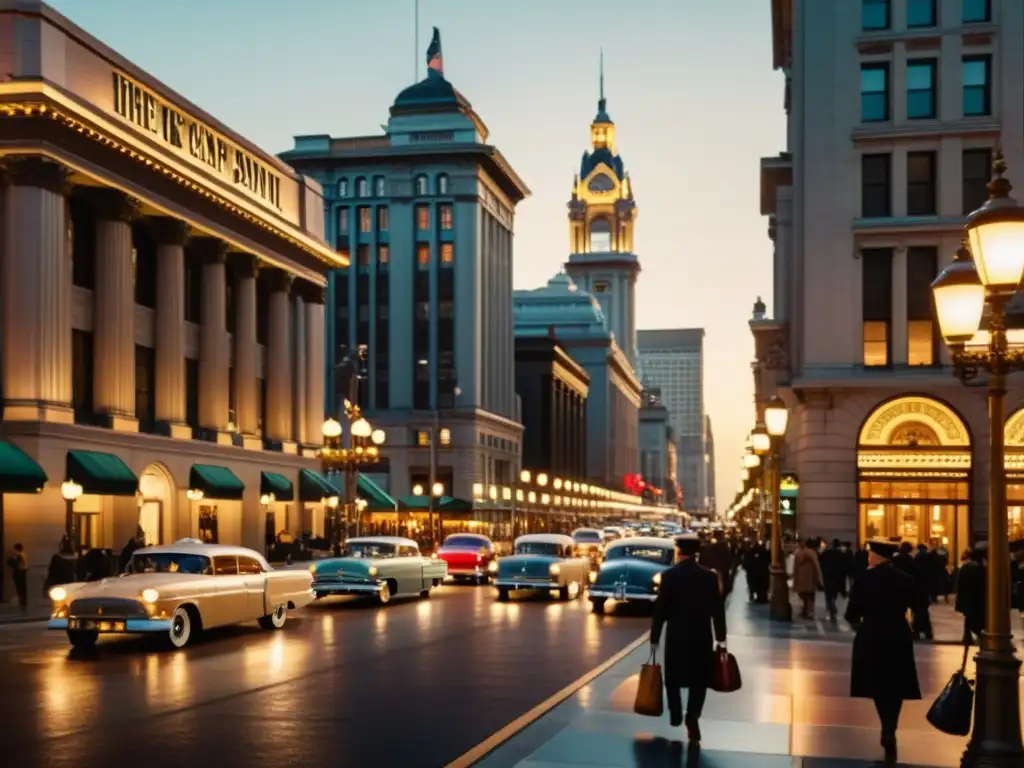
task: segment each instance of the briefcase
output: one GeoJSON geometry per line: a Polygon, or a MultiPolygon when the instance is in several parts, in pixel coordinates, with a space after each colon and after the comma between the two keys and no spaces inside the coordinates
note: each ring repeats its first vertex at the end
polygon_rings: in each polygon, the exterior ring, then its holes
{"type": "Polygon", "coordinates": [[[711,689],[717,692],[728,693],[740,690],[742,684],[740,672],[736,658],[723,646],[719,646],[714,653],[714,670],[711,689]]]}
{"type": "Polygon", "coordinates": [[[634,712],[643,716],[660,717],[663,713],[663,680],[661,667],[657,662],[653,646],[648,662],[642,665],[638,683],[634,707],[634,712]]]}
{"type": "Polygon", "coordinates": [[[929,723],[942,732],[950,735],[965,736],[970,733],[972,718],[974,697],[973,682],[966,677],[965,673],[968,651],[966,644],[961,669],[954,674],[930,708],[926,716],[929,723]]]}

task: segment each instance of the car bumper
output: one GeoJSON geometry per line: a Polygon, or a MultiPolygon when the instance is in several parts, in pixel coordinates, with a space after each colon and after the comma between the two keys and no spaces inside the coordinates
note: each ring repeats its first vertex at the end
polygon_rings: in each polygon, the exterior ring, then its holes
{"type": "Polygon", "coordinates": [[[327,582],[323,583],[314,583],[312,590],[316,597],[322,597],[326,595],[342,595],[346,594],[367,595],[375,595],[379,593],[381,589],[381,584],[377,583],[356,583],[334,582],[327,582]]]}
{"type": "Polygon", "coordinates": [[[493,581],[495,587],[517,590],[537,590],[548,591],[558,589],[562,586],[558,582],[528,581],[522,581],[511,579],[506,579],[498,578],[493,581]]]}
{"type": "MultiPolygon", "coordinates": [[[[169,632],[172,624],[171,619],[122,619],[112,618],[101,620],[88,619],[89,625],[75,628],[85,631],[96,631],[102,634],[133,634],[155,632],[169,632]],[[125,625],[123,629],[114,627],[121,624],[125,625]]],[[[69,618],[51,618],[48,622],[48,630],[67,630],[71,628],[69,618]]]]}
{"type": "Polygon", "coordinates": [[[641,602],[654,602],[657,598],[657,594],[639,593],[621,593],[614,590],[590,588],[589,593],[589,598],[611,599],[620,602],[630,602],[634,601],[641,602]]]}
{"type": "Polygon", "coordinates": [[[447,577],[477,577],[494,574],[488,574],[487,569],[479,567],[473,568],[453,568],[449,566],[447,573],[447,577]]]}

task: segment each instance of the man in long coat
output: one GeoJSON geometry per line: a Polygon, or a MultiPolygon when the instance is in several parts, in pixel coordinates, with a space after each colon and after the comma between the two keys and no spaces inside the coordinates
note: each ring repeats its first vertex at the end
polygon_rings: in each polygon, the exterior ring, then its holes
{"type": "Polygon", "coordinates": [[[916,590],[912,578],[896,569],[891,562],[897,553],[899,544],[881,540],[868,542],[869,568],[854,583],[846,614],[847,621],[857,629],[853,647],[851,677],[851,696],[873,699],[881,724],[881,742],[887,761],[896,762],[896,734],[903,701],[922,699],[915,662],[913,634],[905,615],[916,605],[916,590]]]}
{"type": "Polygon", "coordinates": [[[696,535],[688,534],[676,539],[678,563],[663,573],[654,608],[650,640],[655,651],[659,642],[663,626],[667,624],[664,658],[665,685],[671,725],[678,726],[684,722],[681,689],[689,689],[685,721],[691,746],[699,746],[700,738],[699,720],[714,673],[714,648],[712,629],[719,644],[726,641],[724,602],[717,573],[697,563],[696,557],[702,544],[696,535]]]}

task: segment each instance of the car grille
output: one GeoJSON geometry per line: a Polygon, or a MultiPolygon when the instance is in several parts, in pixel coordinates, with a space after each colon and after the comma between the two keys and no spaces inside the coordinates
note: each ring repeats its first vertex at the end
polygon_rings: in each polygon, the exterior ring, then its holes
{"type": "Polygon", "coordinates": [[[148,616],[144,607],[137,600],[117,598],[81,598],[72,601],[69,607],[69,614],[78,617],[132,617],[136,616],[143,617],[148,616]]]}

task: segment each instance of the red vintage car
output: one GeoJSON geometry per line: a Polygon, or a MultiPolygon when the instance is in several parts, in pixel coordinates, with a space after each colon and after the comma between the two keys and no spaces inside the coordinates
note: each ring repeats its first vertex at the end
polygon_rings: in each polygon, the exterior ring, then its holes
{"type": "Polygon", "coordinates": [[[456,580],[472,580],[479,584],[486,584],[497,571],[497,562],[493,542],[486,536],[474,534],[454,534],[447,537],[438,550],[435,557],[445,561],[448,567],[448,576],[456,580]]]}

